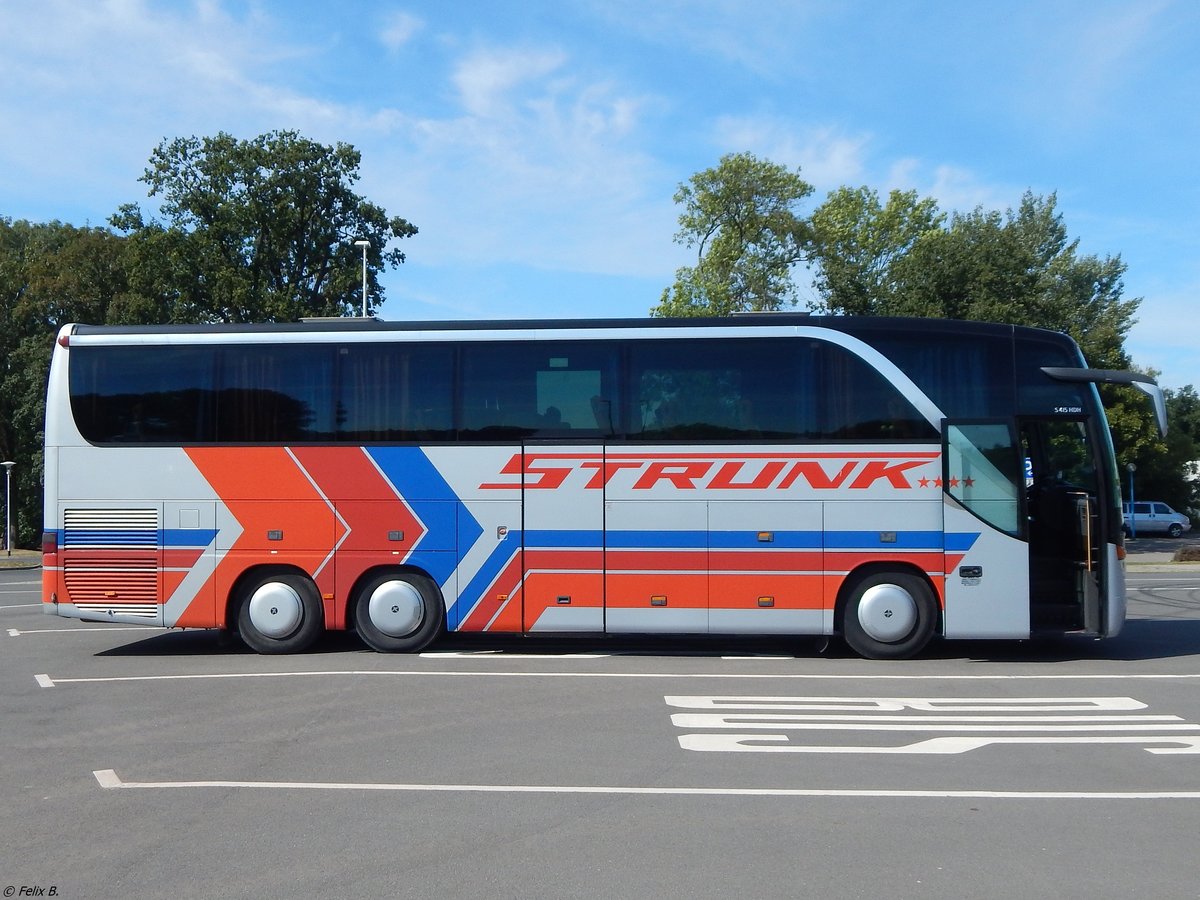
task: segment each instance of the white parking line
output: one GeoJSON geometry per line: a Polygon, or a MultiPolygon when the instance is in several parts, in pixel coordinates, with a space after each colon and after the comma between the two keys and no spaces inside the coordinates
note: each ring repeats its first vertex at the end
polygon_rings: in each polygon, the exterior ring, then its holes
{"type": "Polygon", "coordinates": [[[50,634],[76,632],[105,633],[111,631],[124,631],[128,630],[149,631],[164,631],[169,630],[160,627],[150,626],[116,626],[103,623],[98,623],[97,627],[85,627],[29,630],[25,629],[7,628],[8,636],[17,636],[37,634],[50,634]]]}
{"type": "Polygon", "coordinates": [[[1193,680],[1200,679],[1200,673],[1182,674],[1094,674],[994,675],[884,675],[874,674],[724,673],[720,672],[698,673],[542,672],[505,671],[481,669],[473,671],[437,670],[331,670],[151,675],[76,677],[52,677],[47,674],[35,676],[43,687],[70,684],[91,684],[125,682],[330,676],[393,677],[558,678],[643,679],[800,680],[839,681],[988,681],[1193,680]]]}
{"type": "Polygon", "coordinates": [[[228,780],[140,782],[123,780],[111,769],[92,772],[100,787],[107,790],[124,789],[177,789],[240,788],[289,790],[542,794],[604,794],[666,796],[698,796],[781,797],[977,799],[1126,800],[1200,799],[1200,791],[1138,791],[1134,792],[938,790],[808,789],[607,786],[599,785],[511,785],[345,782],[285,782],[228,780]]]}
{"type": "Polygon", "coordinates": [[[602,653],[589,654],[585,653],[550,654],[516,653],[509,653],[499,650],[480,650],[476,651],[426,651],[419,654],[421,658],[441,659],[450,658],[454,659],[469,658],[496,658],[501,657],[506,660],[513,659],[590,659],[611,658],[614,654],[602,653]]]}

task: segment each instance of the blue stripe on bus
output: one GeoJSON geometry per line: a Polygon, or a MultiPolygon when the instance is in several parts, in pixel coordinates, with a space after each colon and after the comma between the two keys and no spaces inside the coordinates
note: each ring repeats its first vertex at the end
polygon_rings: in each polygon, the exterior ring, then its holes
{"type": "Polygon", "coordinates": [[[854,531],[832,532],[806,531],[773,531],[771,541],[760,541],[757,531],[647,531],[637,530],[611,531],[604,535],[597,531],[530,531],[525,545],[540,547],[605,547],[615,549],[765,549],[849,550],[888,549],[966,552],[978,538],[978,534],[931,531],[893,532],[895,540],[885,540],[881,531],[854,531]]]}
{"type": "Polygon", "coordinates": [[[949,552],[965,552],[971,549],[981,533],[953,533],[947,532],[945,535],[945,550],[949,552]]]}
{"type": "Polygon", "coordinates": [[[162,532],[162,546],[167,547],[202,547],[207,546],[213,542],[218,532],[217,529],[167,529],[162,532]]]}
{"type": "Polygon", "coordinates": [[[755,549],[766,550],[774,548],[818,550],[822,548],[822,536],[821,532],[787,531],[718,531],[709,533],[709,547],[717,549],[755,549]],[[770,534],[770,540],[759,540],[761,534],[770,534]]]}
{"type": "Polygon", "coordinates": [[[211,544],[217,535],[217,529],[85,529],[57,530],[56,535],[59,546],[95,545],[166,548],[182,548],[205,547],[211,544]]]}
{"type": "Polygon", "coordinates": [[[944,533],[940,531],[887,531],[865,531],[824,532],[824,548],[836,550],[889,549],[922,550],[942,550],[944,533]],[[885,534],[895,539],[883,540],[885,534]]]}
{"type": "Polygon", "coordinates": [[[618,549],[708,549],[708,531],[639,531],[608,531],[606,539],[606,547],[618,549]]]}
{"type": "Polygon", "coordinates": [[[549,530],[539,529],[524,531],[525,544],[526,548],[551,549],[597,549],[604,546],[604,533],[600,530],[549,530]]]}

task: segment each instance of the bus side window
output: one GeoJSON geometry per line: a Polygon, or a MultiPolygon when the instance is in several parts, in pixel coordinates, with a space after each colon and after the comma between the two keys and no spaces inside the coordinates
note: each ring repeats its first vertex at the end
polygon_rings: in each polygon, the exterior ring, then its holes
{"type": "Polygon", "coordinates": [[[854,439],[859,440],[937,440],[938,430],[917,411],[912,402],[881,374],[862,359],[845,348],[832,344],[823,344],[819,349],[816,377],[820,385],[817,395],[820,399],[822,412],[821,435],[828,440],[854,439]]]}

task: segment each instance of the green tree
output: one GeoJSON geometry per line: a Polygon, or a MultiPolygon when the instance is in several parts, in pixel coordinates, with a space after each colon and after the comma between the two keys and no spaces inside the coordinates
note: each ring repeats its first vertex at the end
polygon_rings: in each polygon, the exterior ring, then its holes
{"type": "Polygon", "coordinates": [[[1093,367],[1118,368],[1129,366],[1123,344],[1141,299],[1123,298],[1124,264],[1119,257],[1080,255],[1077,240],[1070,240],[1054,195],[1044,198],[1026,192],[1018,208],[1003,213],[978,209],[945,222],[932,199],[919,200],[914,192],[893,192],[885,207],[868,188],[835,190],[813,214],[816,245],[818,308],[830,313],[956,318],[1037,326],[1066,331],[1079,343],[1093,367]]]}
{"type": "Polygon", "coordinates": [[[110,221],[129,237],[129,293],[120,301],[121,318],[185,322],[291,321],[303,316],[351,315],[361,307],[360,253],[354,241],[369,241],[368,305],[377,306],[383,295],[374,275],[379,266],[398,266],[406,257],[389,242],[417,234],[417,228],[402,218],[392,217],[354,192],[361,156],[351,145],[322,146],[291,131],[278,131],[245,142],[223,132],[212,138],[178,138],[158,145],[142,178],[159,202],[165,221],[147,220],[136,203],[124,205],[110,221]]]}
{"type": "Polygon", "coordinates": [[[866,187],[853,188],[843,187],[832,192],[811,216],[818,269],[814,281],[820,299],[814,306],[817,310],[855,315],[874,315],[897,307],[897,293],[903,286],[902,263],[920,238],[940,232],[945,217],[931,198],[920,199],[915,191],[892,191],[885,206],[876,192],[866,187]]]}
{"type": "Polygon", "coordinates": [[[276,132],[242,143],[223,133],[214,138],[165,141],[155,150],[143,179],[160,201],[165,222],[147,221],[136,204],[124,205],[111,221],[123,234],[104,229],[0,219],[0,459],[13,459],[14,522],[21,545],[36,546],[41,529],[41,492],[45,386],[53,341],[60,326],[72,322],[96,324],[289,320],[305,315],[355,314],[361,307],[361,253],[354,240],[369,240],[369,299],[374,306],[382,300],[382,289],[374,277],[381,265],[398,266],[405,256],[389,242],[416,234],[416,228],[354,194],[360,156],[351,146],[322,147],[291,132],[276,132]]]}
{"type": "Polygon", "coordinates": [[[75,227],[58,223],[38,224],[0,219],[0,376],[0,455],[18,463],[12,473],[15,539],[21,546],[36,547],[42,524],[41,494],[44,433],[45,388],[51,350],[58,328],[72,321],[105,322],[113,299],[125,291],[122,239],[103,229],[75,227]]]}
{"type": "Polygon", "coordinates": [[[1011,323],[1066,331],[1079,343],[1091,365],[1101,368],[1124,368],[1130,364],[1123,345],[1141,300],[1123,298],[1125,267],[1120,257],[1100,257],[1078,254],[1078,240],[1070,241],[1053,193],[1047,199],[1025,193],[1019,208],[1002,214],[978,208],[970,214],[953,216],[947,228],[924,233],[896,267],[900,277],[893,307],[878,310],[883,314],[931,316],[1011,323]]]}
{"type": "MultiPolygon", "coordinates": [[[[1126,268],[1120,258],[1079,254],[1077,240],[1071,240],[1053,194],[1045,198],[1026,192],[1017,210],[991,211],[980,209],[942,221],[932,200],[919,201],[914,193],[893,193],[885,207],[868,188],[835,190],[813,215],[816,236],[819,306],[824,312],[980,320],[1042,327],[1068,333],[1077,341],[1091,367],[1125,369],[1131,364],[1123,345],[1141,300],[1124,298],[1123,276],[1126,268]]],[[[1171,460],[1176,483],[1181,481],[1177,458],[1183,446],[1167,454],[1167,446],[1157,438],[1145,396],[1127,389],[1107,388],[1103,391],[1120,463],[1158,458],[1171,460]]]]}
{"type": "Polygon", "coordinates": [[[697,250],[697,265],[678,269],[674,285],[663,292],[659,305],[650,311],[655,316],[726,315],[736,311],[776,310],[796,302],[791,269],[806,259],[811,243],[811,226],[797,213],[797,204],[812,193],[813,188],[796,173],[747,153],[723,155],[717,167],[699,172],[677,190],[673,200],[685,208],[679,218],[680,228],[675,241],[697,250]]]}

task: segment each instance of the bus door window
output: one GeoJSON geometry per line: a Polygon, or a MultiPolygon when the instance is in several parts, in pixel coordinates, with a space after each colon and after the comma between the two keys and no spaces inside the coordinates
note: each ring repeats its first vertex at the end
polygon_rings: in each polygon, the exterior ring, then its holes
{"type": "Polygon", "coordinates": [[[945,446],[943,481],[947,493],[980,518],[1010,535],[1020,536],[1019,502],[1021,470],[1011,425],[1006,422],[946,423],[945,446]]]}
{"type": "Polygon", "coordinates": [[[1059,627],[1093,627],[1096,615],[1101,536],[1098,525],[1097,474],[1084,421],[1061,418],[1025,419],[1021,425],[1021,440],[1027,463],[1027,512],[1029,524],[1031,600],[1035,625],[1059,627]]]}
{"type": "Polygon", "coordinates": [[[1073,540],[1076,532],[1073,515],[1069,508],[1073,506],[1072,496],[1084,495],[1094,500],[1097,495],[1096,470],[1091,458],[1084,422],[1059,418],[1025,422],[1022,427],[1022,443],[1028,467],[1028,512],[1032,527],[1040,534],[1045,546],[1051,547],[1066,540],[1073,540]]]}

